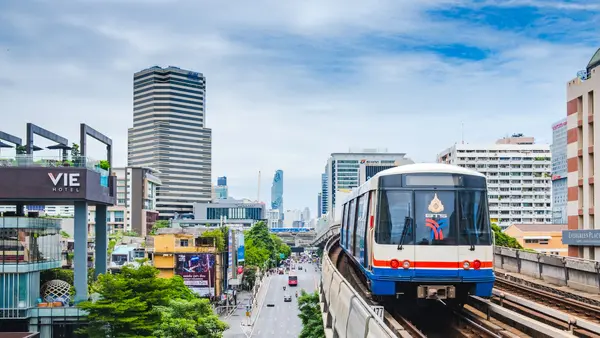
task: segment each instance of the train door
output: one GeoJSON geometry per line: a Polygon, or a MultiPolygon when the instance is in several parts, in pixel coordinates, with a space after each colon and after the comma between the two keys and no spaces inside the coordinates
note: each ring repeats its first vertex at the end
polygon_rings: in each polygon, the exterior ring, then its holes
{"type": "Polygon", "coordinates": [[[367,218],[367,214],[369,194],[365,193],[358,198],[357,216],[356,235],[355,251],[356,255],[355,256],[359,262],[362,267],[367,266],[365,258],[365,241],[367,218]]]}
{"type": "Polygon", "coordinates": [[[456,230],[457,207],[456,202],[456,193],[452,191],[415,191],[415,198],[415,277],[458,277],[459,253],[456,230]]]}
{"type": "Polygon", "coordinates": [[[375,193],[374,191],[367,192],[367,206],[365,211],[366,215],[365,214],[364,235],[363,262],[364,267],[370,270],[372,265],[370,250],[370,246],[372,245],[373,241],[373,236],[374,214],[373,210],[375,193]]]}
{"type": "Polygon", "coordinates": [[[347,242],[347,248],[351,256],[355,256],[354,247],[355,242],[356,220],[356,205],[357,199],[350,200],[349,207],[347,233],[346,244],[347,242]]]}

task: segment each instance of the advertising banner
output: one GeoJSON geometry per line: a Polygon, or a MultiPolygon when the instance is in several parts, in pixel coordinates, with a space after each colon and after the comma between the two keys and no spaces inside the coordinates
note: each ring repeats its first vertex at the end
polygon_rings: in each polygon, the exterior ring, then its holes
{"type": "Polygon", "coordinates": [[[192,253],[188,254],[178,254],[175,272],[178,275],[182,276],[185,285],[201,296],[206,297],[211,296],[215,294],[215,255],[208,253],[192,253]]]}
{"type": "Polygon", "coordinates": [[[229,228],[228,243],[228,262],[227,275],[227,279],[229,280],[233,279],[233,250],[233,237],[234,233],[231,228],[230,230],[229,228]]]}
{"type": "Polygon", "coordinates": [[[240,231],[239,233],[238,231],[237,242],[237,258],[238,264],[239,264],[244,261],[245,253],[244,237],[244,233],[240,231]]]}

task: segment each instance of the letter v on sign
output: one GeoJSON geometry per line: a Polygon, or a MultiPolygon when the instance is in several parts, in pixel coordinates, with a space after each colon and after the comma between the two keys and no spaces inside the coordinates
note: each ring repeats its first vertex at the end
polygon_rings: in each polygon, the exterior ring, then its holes
{"type": "Polygon", "coordinates": [[[63,173],[59,173],[56,178],[55,176],[54,178],[54,174],[50,173],[48,173],[48,175],[53,183],[54,186],[56,186],[62,177],[63,173]]]}

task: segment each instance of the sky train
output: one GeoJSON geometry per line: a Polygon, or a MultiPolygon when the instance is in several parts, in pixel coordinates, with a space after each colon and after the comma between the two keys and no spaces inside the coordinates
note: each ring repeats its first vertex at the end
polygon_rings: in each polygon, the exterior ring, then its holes
{"type": "Polygon", "coordinates": [[[421,163],[400,166],[382,171],[352,192],[343,203],[342,222],[340,233],[340,245],[362,271],[372,295],[379,298],[390,296],[412,300],[435,299],[460,305],[465,303],[469,295],[490,297],[495,279],[493,268],[493,237],[489,217],[485,176],[475,171],[446,164],[426,164],[421,163]]]}

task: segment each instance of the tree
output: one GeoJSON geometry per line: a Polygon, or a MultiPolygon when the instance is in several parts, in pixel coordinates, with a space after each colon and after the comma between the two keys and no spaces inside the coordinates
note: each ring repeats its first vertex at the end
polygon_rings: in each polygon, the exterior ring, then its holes
{"type": "Polygon", "coordinates": [[[519,249],[524,249],[522,245],[513,237],[510,236],[503,232],[502,233],[502,229],[498,226],[496,224],[492,223],[492,229],[494,233],[494,245],[512,248],[519,249]]]}
{"type": "Polygon", "coordinates": [[[210,237],[215,238],[215,241],[218,252],[224,252],[225,250],[225,246],[226,240],[224,236],[223,229],[219,228],[215,229],[206,231],[201,234],[201,237],[210,237]]]}
{"type": "Polygon", "coordinates": [[[110,163],[106,160],[101,160],[99,163],[99,167],[104,170],[109,170],[110,168],[110,163]]]}
{"type": "Polygon", "coordinates": [[[298,307],[300,311],[298,315],[302,322],[303,328],[298,338],[324,338],[325,334],[319,302],[319,294],[316,292],[308,294],[305,290],[301,290],[301,295],[298,299],[298,307]]]}
{"type": "Polygon", "coordinates": [[[170,226],[169,221],[165,220],[159,220],[155,222],[150,233],[150,235],[156,235],[158,229],[171,227],[170,226]]]}
{"type": "Polygon", "coordinates": [[[73,161],[77,161],[80,156],[80,146],[76,143],[72,143],[70,154],[72,162],[73,161]]]}
{"type": "Polygon", "coordinates": [[[244,272],[243,277],[244,283],[248,289],[252,289],[254,287],[256,279],[256,276],[257,266],[247,265],[244,268],[244,272]]]}
{"type": "Polygon", "coordinates": [[[252,265],[260,267],[264,267],[265,263],[269,261],[272,255],[270,251],[265,248],[255,244],[255,241],[251,238],[245,238],[245,265],[252,265]]]}
{"type": "Polygon", "coordinates": [[[22,145],[16,145],[15,150],[17,155],[22,155],[26,154],[27,150],[26,146],[22,145]]]}
{"type": "MultiPolygon", "coordinates": [[[[184,317],[195,321],[194,329],[203,328],[223,328],[225,324],[213,321],[212,313],[202,308],[201,304],[192,302],[197,298],[183,283],[183,279],[179,276],[168,278],[158,278],[159,269],[146,265],[136,267],[124,266],[119,274],[112,274],[100,275],[97,282],[93,286],[93,290],[100,295],[100,299],[94,302],[89,301],[81,303],[80,307],[89,313],[88,317],[89,325],[81,331],[92,338],[101,338],[156,337],[156,332],[160,331],[163,320],[168,313],[179,313],[183,307],[191,312],[184,317]],[[174,305],[173,301],[185,301],[174,305]],[[199,317],[208,322],[200,321],[199,317]]],[[[161,329],[168,329],[169,325],[161,329]]],[[[204,337],[219,337],[217,336],[208,336],[204,337]]]]}
{"type": "Polygon", "coordinates": [[[161,321],[154,333],[155,336],[160,337],[180,338],[195,337],[220,338],[224,330],[228,328],[227,324],[220,321],[218,317],[213,313],[208,299],[200,299],[186,300],[181,299],[170,301],[168,307],[162,306],[156,308],[160,315],[161,321]]]}
{"type": "Polygon", "coordinates": [[[271,237],[274,243],[274,251],[276,256],[275,259],[277,261],[281,260],[281,254],[283,254],[283,259],[284,259],[288,258],[291,254],[291,249],[288,245],[283,242],[283,240],[276,235],[274,234],[270,234],[271,237]]]}

